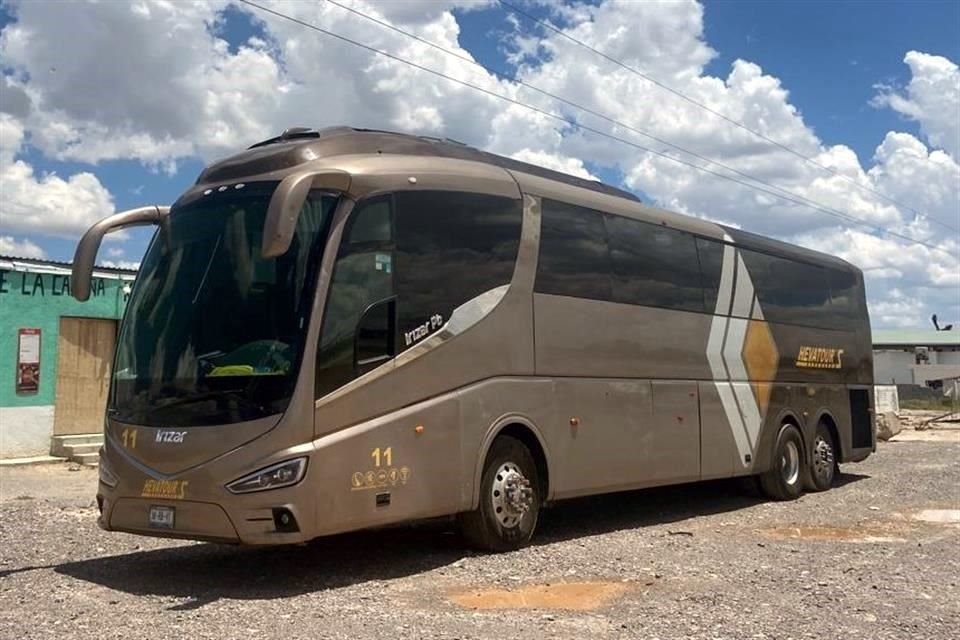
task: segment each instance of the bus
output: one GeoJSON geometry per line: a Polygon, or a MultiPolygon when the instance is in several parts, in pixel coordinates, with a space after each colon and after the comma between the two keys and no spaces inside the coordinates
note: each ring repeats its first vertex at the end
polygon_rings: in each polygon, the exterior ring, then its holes
{"type": "Polygon", "coordinates": [[[146,535],[256,545],[300,543],[321,536],[424,519],[456,517],[467,543],[492,552],[516,549],[532,539],[542,506],[573,497],[749,475],[771,499],[787,500],[832,486],[840,463],[862,461],[875,450],[871,337],[861,271],[843,260],[701,219],[646,206],[626,191],[478,150],[449,139],[340,127],[317,131],[297,127],[205,168],[197,180],[171,207],[147,206],[115,214],[95,224],[78,243],[73,268],[73,294],[86,300],[98,249],[105,234],[132,226],[156,226],[120,325],[106,413],[97,498],[101,528],[146,535]]]}

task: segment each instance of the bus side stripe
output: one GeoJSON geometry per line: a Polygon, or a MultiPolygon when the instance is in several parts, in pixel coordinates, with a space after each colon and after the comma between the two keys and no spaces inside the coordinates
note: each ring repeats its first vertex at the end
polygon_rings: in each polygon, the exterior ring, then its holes
{"type": "Polygon", "coordinates": [[[752,446],[756,444],[759,433],[761,419],[755,396],[752,389],[752,385],[748,382],[734,382],[732,385],[742,411],[744,425],[745,425],[747,436],[752,446]]]}
{"type": "Polygon", "coordinates": [[[728,378],[727,373],[722,361],[722,350],[728,317],[717,315],[713,317],[707,345],[707,355],[712,374],[715,380],[722,380],[728,378]]]}
{"type": "Polygon", "coordinates": [[[742,350],[745,338],[748,320],[740,318],[730,318],[726,342],[723,351],[723,357],[727,368],[730,374],[730,379],[734,381],[744,381],[748,379],[747,372],[742,359],[742,350]]]}
{"type": "Polygon", "coordinates": [[[732,315],[743,317],[750,317],[750,308],[754,295],[754,289],[741,254],[738,252],[736,261],[737,265],[736,287],[732,315]]]}
{"type": "MultiPolygon", "coordinates": [[[[738,254],[729,235],[725,234],[724,239],[728,244],[724,245],[721,275],[714,317],[711,324],[707,347],[707,356],[720,402],[727,420],[743,465],[749,466],[748,457],[752,452],[752,445],[749,434],[735,391],[735,385],[730,382],[731,376],[730,363],[725,356],[725,346],[734,343],[739,344],[742,350],[745,329],[740,330],[739,337],[730,335],[738,332],[733,326],[736,320],[729,318],[735,290],[741,287],[740,281],[745,280],[751,297],[754,292],[747,273],[736,273],[738,254]]],[[[740,372],[744,365],[739,361],[740,372]]],[[[737,363],[739,352],[733,361],[737,363]]]]}
{"type": "MultiPolygon", "coordinates": [[[[735,249],[730,245],[724,245],[721,275],[715,312],[718,315],[729,315],[733,288],[735,249]]],[[[730,240],[729,236],[725,236],[725,240],[730,240]]]]}
{"type": "Polygon", "coordinates": [[[749,466],[747,459],[747,455],[751,454],[752,448],[747,438],[745,428],[739,411],[737,407],[736,400],[730,382],[722,381],[716,381],[715,385],[730,426],[740,457],[741,463],[745,466],[749,466]]]}

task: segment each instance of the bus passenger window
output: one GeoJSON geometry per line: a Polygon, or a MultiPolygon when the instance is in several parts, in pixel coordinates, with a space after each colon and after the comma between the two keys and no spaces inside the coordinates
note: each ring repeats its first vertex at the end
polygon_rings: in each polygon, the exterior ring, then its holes
{"type": "Polygon", "coordinates": [[[394,287],[393,248],[390,243],[391,213],[390,197],[386,197],[362,204],[355,210],[347,224],[334,269],[327,298],[317,355],[315,388],[316,398],[325,395],[353,379],[355,375],[355,337],[361,316],[371,305],[392,296],[394,287]]]}
{"type": "Polygon", "coordinates": [[[861,312],[861,302],[858,296],[862,294],[862,288],[858,287],[858,281],[856,272],[832,268],[828,270],[831,293],[832,318],[839,329],[848,330],[855,330],[858,325],[858,316],[861,312]]]}
{"type": "Polygon", "coordinates": [[[542,212],[540,248],[535,286],[535,292],[555,295],[600,300],[612,300],[610,259],[603,216],[600,212],[555,201],[543,200],[542,212]]]}
{"type": "Polygon", "coordinates": [[[694,236],[681,231],[615,215],[605,215],[613,273],[613,296],[615,301],[628,304],[701,312],[704,308],[699,266],[694,236]]]}
{"type": "MultiPolygon", "coordinates": [[[[707,313],[715,313],[719,288],[721,278],[724,247],[722,243],[701,238],[697,238],[696,242],[703,292],[704,306],[707,313]]],[[[729,314],[729,304],[727,308],[718,311],[722,314],[729,314]]]]}
{"type": "Polygon", "coordinates": [[[830,324],[830,288],[826,271],[823,267],[750,250],[742,249],[740,253],[750,274],[765,317],[767,321],[826,328],[825,324],[830,324]]]}
{"type": "Polygon", "coordinates": [[[519,245],[522,222],[521,200],[485,194],[429,191],[407,191],[396,194],[396,289],[398,300],[400,351],[412,346],[444,325],[456,308],[484,293],[511,282],[519,245]]]}
{"type": "Polygon", "coordinates": [[[350,225],[349,238],[349,244],[354,245],[370,243],[389,243],[392,239],[392,221],[390,200],[385,198],[365,205],[359,215],[354,215],[350,225]]]}

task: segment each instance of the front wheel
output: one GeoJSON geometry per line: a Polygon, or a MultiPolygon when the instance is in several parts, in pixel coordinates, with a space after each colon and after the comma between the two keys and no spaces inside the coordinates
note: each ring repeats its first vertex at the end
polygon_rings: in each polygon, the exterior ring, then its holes
{"type": "Polygon", "coordinates": [[[791,424],[785,424],[779,434],[774,448],[771,467],[768,471],[759,476],[759,485],[765,495],[775,500],[783,501],[796,499],[801,495],[803,488],[802,474],[804,461],[802,440],[799,430],[791,424]]]}
{"type": "Polygon", "coordinates": [[[481,480],[479,505],[477,510],[459,515],[461,531],[468,542],[479,549],[498,552],[514,550],[523,546],[531,539],[537,523],[542,500],[542,493],[535,463],[527,447],[517,439],[507,436],[500,436],[494,442],[487,456],[481,480]]]}

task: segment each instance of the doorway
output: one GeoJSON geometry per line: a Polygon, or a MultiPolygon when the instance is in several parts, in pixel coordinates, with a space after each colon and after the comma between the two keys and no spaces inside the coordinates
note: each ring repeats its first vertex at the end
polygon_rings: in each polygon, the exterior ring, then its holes
{"type": "Polygon", "coordinates": [[[54,435],[69,435],[98,433],[102,432],[112,366],[117,336],[117,320],[86,318],[64,317],[59,320],[58,356],[54,424],[54,435]]]}

